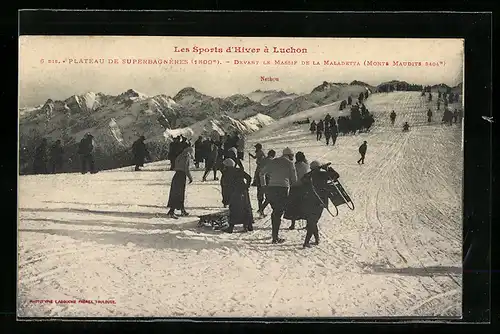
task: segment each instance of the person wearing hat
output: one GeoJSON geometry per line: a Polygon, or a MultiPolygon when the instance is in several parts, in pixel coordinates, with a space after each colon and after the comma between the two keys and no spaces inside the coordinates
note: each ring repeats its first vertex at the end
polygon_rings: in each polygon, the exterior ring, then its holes
{"type": "Polygon", "coordinates": [[[331,178],[337,179],[340,175],[330,167],[330,171],[326,170],[325,166],[316,160],[310,163],[310,172],[306,173],[301,180],[301,187],[303,187],[302,199],[300,207],[301,214],[304,216],[307,222],[306,230],[307,230],[303,246],[305,248],[310,247],[310,240],[313,235],[315,239],[314,244],[319,244],[318,222],[322,215],[324,209],[328,207],[328,200],[333,198],[333,196],[329,189],[328,182],[331,178]]]}
{"type": "Polygon", "coordinates": [[[175,173],[172,179],[167,207],[171,208],[170,209],[167,214],[168,217],[176,219],[178,218],[175,213],[175,210],[180,210],[182,216],[186,216],[190,215],[186,212],[184,204],[185,200],[186,178],[189,178],[189,183],[193,182],[190,170],[190,166],[194,159],[194,148],[190,146],[184,149],[177,157],[175,160],[175,173]]]}
{"type": "Polygon", "coordinates": [[[364,141],[362,145],[360,146],[358,150],[361,156],[361,158],[356,162],[359,164],[364,164],[364,161],[367,149],[367,141],[364,141]]]}
{"type": "Polygon", "coordinates": [[[93,136],[88,132],[81,140],[79,144],[78,152],[80,156],[81,168],[81,173],[84,174],[90,170],[91,173],[96,173],[93,152],[94,154],[94,143],[93,136]]]}
{"type": "Polygon", "coordinates": [[[269,201],[273,210],[272,215],[272,243],[280,243],[284,242],[284,239],[278,237],[282,217],[285,211],[288,200],[289,190],[290,186],[296,182],[297,182],[297,174],[293,160],[294,156],[293,151],[287,147],[283,150],[282,156],[269,161],[261,168],[261,184],[265,186],[266,197],[269,201]],[[270,177],[267,181],[265,177],[267,175],[270,177]]]}
{"type": "Polygon", "coordinates": [[[232,233],[235,225],[242,224],[245,232],[253,230],[253,217],[251,204],[248,190],[251,183],[251,176],[243,170],[237,167],[233,159],[228,158],[223,161],[223,168],[221,180],[221,185],[223,197],[223,202],[224,206],[229,206],[229,227],[223,231],[232,233]]]}
{"type": "Polygon", "coordinates": [[[240,169],[244,170],[244,167],[241,161],[238,157],[237,154],[237,149],[234,147],[230,147],[232,148],[229,148],[226,154],[225,158],[229,158],[233,160],[238,168],[242,168],[240,169]]]}
{"type": "Polygon", "coordinates": [[[202,180],[204,183],[206,180],[206,178],[210,172],[211,171],[213,171],[214,181],[218,181],[217,175],[217,171],[219,168],[218,164],[219,160],[219,148],[215,142],[211,140],[211,141],[207,142],[207,154],[205,162],[205,171],[203,175],[202,180]]]}
{"type": "Polygon", "coordinates": [[[134,157],[135,171],[140,171],[140,167],[143,167],[146,158],[150,160],[151,160],[150,154],[144,142],[145,141],[145,137],[144,136],[140,136],[140,138],[135,141],[132,146],[132,150],[134,157]]]}

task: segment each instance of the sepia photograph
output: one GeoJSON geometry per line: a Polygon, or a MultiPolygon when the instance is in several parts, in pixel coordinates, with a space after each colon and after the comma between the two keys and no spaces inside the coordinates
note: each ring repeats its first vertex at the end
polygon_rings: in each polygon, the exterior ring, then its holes
{"type": "Polygon", "coordinates": [[[165,318],[204,317],[223,318],[236,317],[431,317],[462,318],[463,169],[464,84],[464,39],[443,38],[330,38],[115,36],[23,36],[19,37],[17,299],[17,317],[150,317],[165,318]]]}

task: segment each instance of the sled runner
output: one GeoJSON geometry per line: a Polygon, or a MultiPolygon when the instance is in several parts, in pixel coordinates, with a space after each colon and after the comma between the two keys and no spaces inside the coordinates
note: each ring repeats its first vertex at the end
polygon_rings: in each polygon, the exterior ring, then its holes
{"type": "Polygon", "coordinates": [[[215,230],[223,229],[225,227],[229,226],[229,210],[227,209],[222,211],[199,216],[197,217],[199,218],[198,227],[210,227],[214,229],[215,230]]]}
{"type": "Polygon", "coordinates": [[[341,183],[337,180],[331,180],[330,179],[329,184],[331,190],[331,194],[333,195],[331,200],[335,207],[345,204],[350,208],[348,209],[354,210],[355,207],[353,202],[349,195],[344,188],[341,183]]]}

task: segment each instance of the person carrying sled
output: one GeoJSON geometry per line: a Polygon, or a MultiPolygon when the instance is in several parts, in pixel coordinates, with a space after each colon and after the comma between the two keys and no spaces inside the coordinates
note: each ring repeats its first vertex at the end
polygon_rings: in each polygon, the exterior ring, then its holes
{"type": "Polygon", "coordinates": [[[242,224],[245,232],[253,230],[253,217],[251,204],[249,194],[249,189],[251,182],[251,176],[243,170],[236,167],[234,160],[228,158],[223,161],[224,166],[221,179],[221,184],[223,191],[223,202],[225,206],[229,204],[229,227],[223,231],[232,233],[235,225],[242,224]]]}
{"type": "Polygon", "coordinates": [[[185,209],[184,203],[185,203],[186,180],[188,179],[190,185],[193,181],[193,179],[190,170],[190,166],[194,159],[194,149],[189,146],[184,149],[177,157],[175,161],[175,173],[172,179],[167,207],[171,208],[166,215],[170,218],[176,219],[179,217],[175,214],[175,210],[181,210],[181,216],[188,216],[189,214],[185,209]]]}
{"type": "Polygon", "coordinates": [[[317,125],[316,127],[317,141],[320,141],[322,138],[323,133],[324,129],[324,124],[323,120],[320,120],[317,125]]]}
{"type": "Polygon", "coordinates": [[[427,122],[430,123],[432,122],[432,118],[433,114],[430,108],[427,113],[427,122]]]}
{"type": "Polygon", "coordinates": [[[294,156],[293,151],[287,147],[283,151],[282,156],[269,161],[262,167],[261,174],[261,183],[266,186],[266,196],[270,203],[273,210],[272,215],[272,243],[283,243],[284,239],[278,237],[281,219],[285,211],[288,200],[289,189],[291,185],[297,182],[297,173],[293,161],[294,156]],[[266,183],[265,175],[269,175],[269,179],[266,183]]]}
{"type": "Polygon", "coordinates": [[[316,131],[316,124],[315,120],[313,120],[310,125],[310,128],[309,129],[312,134],[314,134],[316,131]]]}
{"type": "Polygon", "coordinates": [[[390,115],[391,124],[394,125],[395,123],[396,118],[396,114],[394,110],[393,110],[390,115]]]}
{"type": "Polygon", "coordinates": [[[408,122],[405,122],[403,125],[403,132],[408,132],[409,130],[409,126],[408,122]]]}
{"type": "Polygon", "coordinates": [[[356,162],[359,164],[364,164],[364,161],[367,150],[367,141],[364,141],[362,145],[360,146],[358,150],[361,156],[361,158],[356,162]]]}
{"type": "Polygon", "coordinates": [[[132,146],[132,150],[134,158],[135,169],[133,170],[138,171],[140,171],[140,167],[144,166],[145,159],[151,160],[150,154],[144,142],[146,137],[142,136],[134,142],[132,146]]]}
{"type": "Polygon", "coordinates": [[[209,145],[207,151],[208,154],[205,161],[205,170],[201,181],[206,182],[206,178],[210,172],[211,171],[213,171],[214,178],[214,182],[218,180],[217,175],[219,156],[219,147],[212,141],[211,141],[207,144],[209,145]]]}
{"type": "Polygon", "coordinates": [[[289,226],[289,230],[294,230],[296,220],[306,219],[300,214],[300,208],[302,199],[301,192],[301,181],[302,177],[310,171],[310,167],[303,152],[297,152],[295,156],[296,161],[295,166],[298,181],[296,183],[292,184],[290,188],[289,199],[284,215],[284,219],[291,220],[291,225],[289,226]]]}
{"type": "Polygon", "coordinates": [[[301,204],[301,211],[307,222],[306,229],[307,230],[303,246],[303,248],[310,248],[310,238],[314,235],[315,241],[313,242],[314,246],[319,244],[319,239],[318,222],[322,215],[324,209],[328,209],[328,201],[334,199],[329,187],[328,181],[338,179],[339,175],[333,168],[323,165],[317,161],[312,161],[310,165],[310,171],[303,176],[301,180],[302,193],[301,204]]]}
{"type": "Polygon", "coordinates": [[[84,174],[90,170],[91,175],[92,174],[96,173],[95,167],[94,154],[94,143],[93,136],[88,132],[82,139],[79,144],[78,152],[80,156],[81,168],[81,173],[84,174]]]}

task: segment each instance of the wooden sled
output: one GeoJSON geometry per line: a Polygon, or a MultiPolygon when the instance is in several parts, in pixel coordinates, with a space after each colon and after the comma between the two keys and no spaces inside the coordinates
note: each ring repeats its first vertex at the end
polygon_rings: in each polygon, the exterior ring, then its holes
{"type": "Polygon", "coordinates": [[[229,226],[229,211],[230,210],[226,209],[225,210],[213,213],[198,216],[199,220],[198,225],[198,227],[209,227],[215,230],[219,230],[229,226]]]}
{"type": "Polygon", "coordinates": [[[339,180],[331,180],[329,181],[330,191],[332,195],[333,195],[331,199],[332,202],[336,208],[341,205],[347,205],[348,209],[354,210],[355,208],[354,204],[351,198],[342,185],[339,180]]]}

